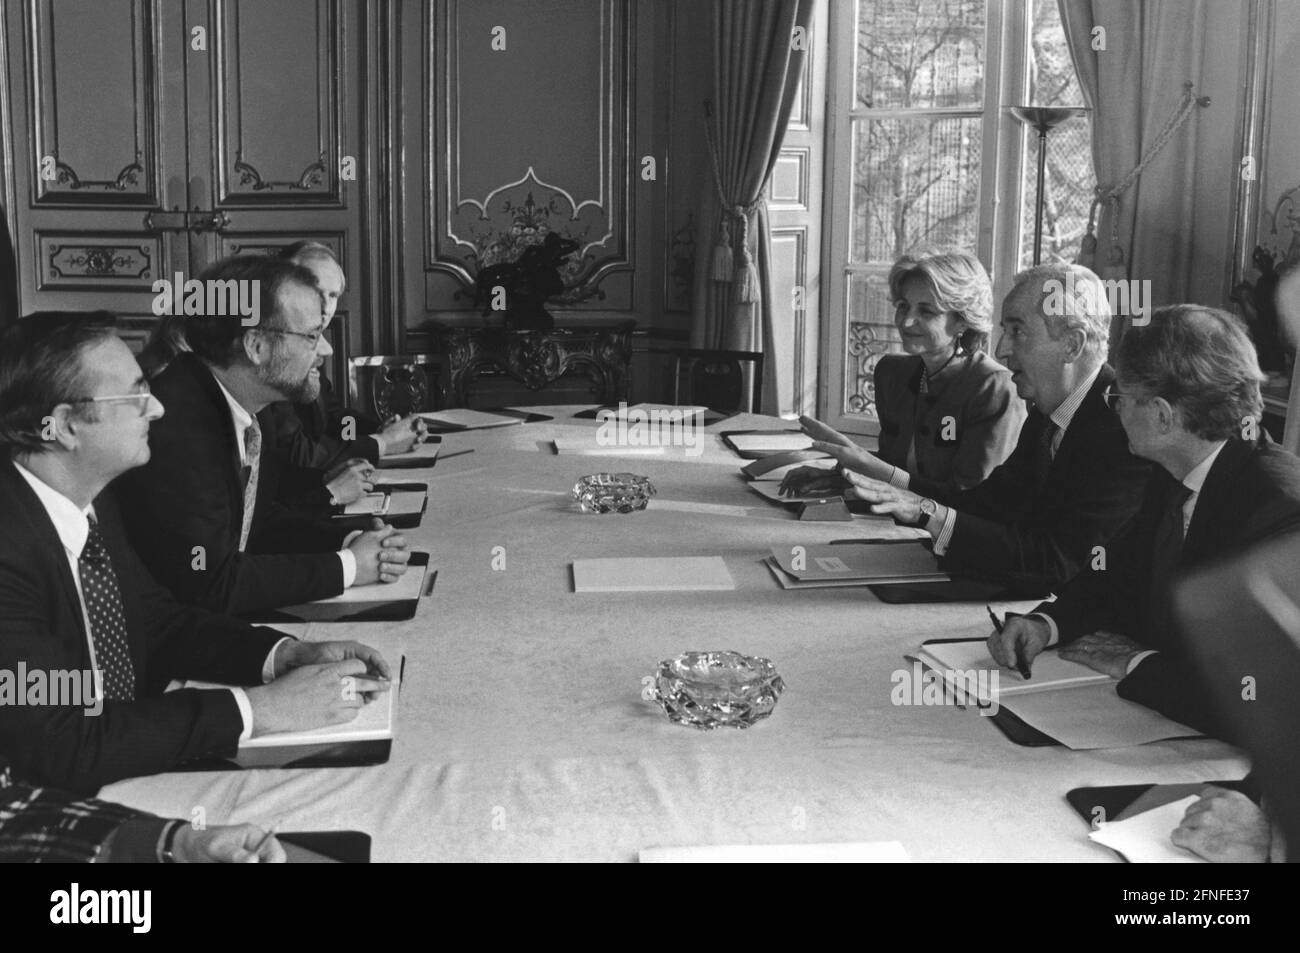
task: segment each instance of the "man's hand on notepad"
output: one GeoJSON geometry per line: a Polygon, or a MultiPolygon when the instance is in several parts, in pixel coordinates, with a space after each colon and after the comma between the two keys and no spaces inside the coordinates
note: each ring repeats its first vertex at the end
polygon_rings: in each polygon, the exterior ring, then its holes
{"type": "Polygon", "coordinates": [[[382,439],[382,445],[385,455],[406,453],[422,442],[427,429],[427,423],[416,415],[404,418],[398,417],[387,423],[379,435],[382,439]]]}
{"type": "Polygon", "coordinates": [[[336,505],[352,503],[373,489],[372,477],[374,468],[369,462],[361,458],[352,458],[334,468],[326,474],[325,484],[331,495],[331,502],[336,505]]]}
{"type": "MultiPolygon", "coordinates": [[[[860,499],[872,504],[871,509],[874,514],[893,516],[896,521],[904,525],[910,525],[918,522],[921,515],[920,505],[923,498],[916,493],[898,488],[887,482],[862,476],[849,469],[842,469],[842,473],[850,485],[845,495],[850,498],[860,499]]],[[[941,519],[930,521],[941,525],[941,519]]]]}
{"type": "Polygon", "coordinates": [[[1025,616],[1017,616],[1006,619],[1001,632],[995,631],[989,635],[987,644],[990,655],[1003,668],[1017,670],[1023,665],[1025,671],[1031,671],[1031,663],[1047,646],[1050,636],[1050,627],[1043,620],[1025,616]]]}
{"type": "Polygon", "coordinates": [[[803,466],[792,470],[787,473],[778,490],[778,495],[807,496],[819,494],[838,495],[843,493],[848,484],[834,469],[810,466],[803,466]]]}
{"type": "Polygon", "coordinates": [[[1062,647],[1058,654],[1063,659],[1085,665],[1096,671],[1117,679],[1123,679],[1127,674],[1129,665],[1134,656],[1144,650],[1143,646],[1126,636],[1106,631],[1098,631],[1082,637],[1062,647]]]}
{"type": "MultiPolygon", "coordinates": [[[[246,693],[253,710],[253,735],[258,736],[276,732],[308,730],[352,721],[360,709],[379,693],[391,690],[389,680],[358,656],[342,660],[307,664],[294,668],[269,685],[247,689],[246,693]]],[[[317,643],[321,645],[340,646],[348,643],[317,643]]]]}
{"type": "Polygon", "coordinates": [[[249,824],[221,826],[198,830],[187,822],[177,830],[174,847],[175,860],[180,863],[286,863],[286,852],[280,842],[257,825],[249,824]]]}
{"type": "Polygon", "coordinates": [[[355,558],[357,570],[353,586],[361,586],[381,582],[386,583],[395,582],[406,570],[409,557],[406,540],[392,527],[386,524],[376,516],[372,520],[372,529],[361,534],[347,543],[355,558]]]}
{"type": "Polygon", "coordinates": [[[1260,863],[1269,860],[1273,836],[1270,820],[1261,808],[1242,793],[1207,785],[1201,792],[1200,800],[1189,806],[1180,825],[1172,833],[1170,839],[1174,845],[1187,849],[1211,862],[1260,863]]]}

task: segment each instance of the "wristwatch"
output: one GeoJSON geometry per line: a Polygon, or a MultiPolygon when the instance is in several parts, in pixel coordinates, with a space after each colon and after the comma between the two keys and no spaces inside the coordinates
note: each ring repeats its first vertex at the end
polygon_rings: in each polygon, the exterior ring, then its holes
{"type": "Polygon", "coordinates": [[[919,504],[921,514],[917,522],[914,524],[916,528],[922,529],[926,528],[930,520],[937,512],[937,504],[935,500],[928,498],[922,498],[919,504]]]}

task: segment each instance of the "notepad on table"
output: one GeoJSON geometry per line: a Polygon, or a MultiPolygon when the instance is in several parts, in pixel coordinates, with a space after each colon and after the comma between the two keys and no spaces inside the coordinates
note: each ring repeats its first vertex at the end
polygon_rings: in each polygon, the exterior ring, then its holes
{"type": "Polygon", "coordinates": [[[1118,852],[1132,863],[1204,863],[1205,859],[1184,848],[1173,845],[1170,835],[1181,823],[1188,807],[1199,799],[1195,794],[1182,799],[1135,815],[1126,819],[1101,824],[1088,834],[1091,839],[1118,852]]]}
{"type": "Polygon", "coordinates": [[[812,438],[800,431],[792,430],[763,432],[731,432],[722,434],[724,441],[741,456],[756,457],[785,452],[811,449],[812,438]]]}
{"type": "Polygon", "coordinates": [[[589,559],[573,560],[574,592],[722,591],[735,589],[734,581],[722,557],[655,558],[644,557],[589,559]]]}
{"type": "Polygon", "coordinates": [[[393,583],[375,583],[347,588],[339,595],[310,602],[247,613],[242,617],[254,622],[322,622],[403,621],[414,617],[428,572],[429,553],[412,551],[410,555],[406,571],[393,583]]]}
{"type": "MultiPolygon", "coordinates": [[[[961,672],[989,671],[998,673],[996,697],[1000,707],[1005,709],[1030,728],[1076,751],[1134,746],[1167,739],[1197,737],[1200,733],[1147,707],[1120,697],[1115,690],[1116,680],[1079,663],[1064,660],[1054,651],[1043,652],[1033,660],[1030,680],[1023,679],[1016,671],[999,667],[989,654],[985,639],[927,642],[916,652],[916,658],[943,676],[955,688],[961,672]]],[[[972,679],[963,678],[967,690],[972,690],[972,679]]]]}
{"type": "Polygon", "coordinates": [[[404,453],[383,455],[379,458],[378,467],[383,468],[413,468],[434,466],[441,448],[442,436],[434,435],[426,435],[423,442],[415,445],[411,450],[404,453]]]}
{"type": "Polygon", "coordinates": [[[455,408],[440,411],[419,413],[417,416],[438,429],[452,429],[456,430],[485,429],[521,424],[526,421],[524,416],[513,416],[463,408],[455,408]]]}
{"type": "Polygon", "coordinates": [[[612,456],[630,456],[661,455],[665,454],[665,446],[661,444],[645,445],[601,444],[597,442],[596,433],[592,432],[591,436],[579,438],[556,438],[553,440],[558,455],[612,456]]]}
{"type": "MultiPolygon", "coordinates": [[[[398,674],[402,667],[399,660],[389,691],[379,693],[375,700],[358,708],[356,718],[346,723],[296,731],[269,733],[241,741],[234,757],[228,760],[240,768],[263,768],[313,765],[347,766],[384,763],[388,760],[395,731],[399,687],[398,674]]],[[[229,687],[201,681],[188,681],[181,684],[180,688],[219,689],[229,687]]]]}
{"type": "Polygon", "coordinates": [[[777,578],[784,588],[929,582],[946,581],[950,577],[937,569],[933,553],[916,541],[907,540],[899,542],[867,543],[852,545],[813,545],[772,547],[769,566],[781,572],[777,578]]]}

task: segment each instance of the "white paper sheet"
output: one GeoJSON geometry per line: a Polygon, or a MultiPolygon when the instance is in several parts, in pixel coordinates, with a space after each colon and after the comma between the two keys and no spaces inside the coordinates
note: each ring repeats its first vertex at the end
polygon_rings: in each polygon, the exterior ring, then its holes
{"type": "Polygon", "coordinates": [[[596,442],[595,431],[590,437],[578,438],[556,438],[553,442],[559,455],[612,456],[631,456],[664,455],[666,448],[663,444],[643,446],[615,445],[601,445],[596,442]]]}
{"type": "Polygon", "coordinates": [[[922,646],[915,654],[923,661],[933,661],[936,670],[999,670],[999,693],[1002,698],[1022,694],[1094,684],[1114,685],[1115,680],[1084,665],[1063,659],[1053,650],[1044,651],[1034,659],[1031,666],[1031,679],[1027,681],[1014,669],[1001,668],[989,654],[986,641],[981,639],[967,642],[934,643],[922,646]]]}
{"type": "Polygon", "coordinates": [[[380,458],[380,466],[389,461],[404,461],[418,459],[427,459],[432,463],[438,456],[442,447],[441,440],[430,442],[424,442],[416,445],[411,451],[395,454],[386,454],[380,458]]]}
{"type": "Polygon", "coordinates": [[[421,413],[416,416],[429,422],[468,429],[482,429],[521,424],[524,421],[520,418],[461,408],[457,408],[433,412],[421,413]]]}
{"type": "Polygon", "coordinates": [[[734,581],[721,556],[705,557],[659,558],[617,558],[573,560],[574,586],[577,593],[646,591],[722,591],[735,589],[734,581]]]}
{"type": "Polygon", "coordinates": [[[811,449],[812,438],[798,431],[791,431],[786,433],[734,434],[727,437],[737,450],[743,452],[775,452],[811,449]]]}
{"type": "Polygon", "coordinates": [[[1117,851],[1132,863],[1205,863],[1205,859],[1188,850],[1174,845],[1170,839],[1172,833],[1181,823],[1187,808],[1198,800],[1197,795],[1189,797],[1142,813],[1128,819],[1100,824],[1098,829],[1090,832],[1089,837],[1094,841],[1117,851]]]}
{"type": "Polygon", "coordinates": [[[894,842],[764,845],[735,845],[645,848],[639,852],[639,863],[909,863],[910,859],[902,844],[894,842]]]}
{"type": "Polygon", "coordinates": [[[1128,747],[1174,738],[1199,736],[1195,730],[1165,717],[1154,710],[1122,698],[1116,692],[1113,679],[1104,683],[1070,687],[1057,691],[1023,693],[1000,699],[1001,704],[1031,726],[1074,750],[1128,747]]]}

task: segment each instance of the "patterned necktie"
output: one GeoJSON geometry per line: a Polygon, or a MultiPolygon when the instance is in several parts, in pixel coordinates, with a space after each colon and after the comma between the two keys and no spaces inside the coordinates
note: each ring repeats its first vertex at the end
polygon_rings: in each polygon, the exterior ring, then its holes
{"type": "Polygon", "coordinates": [[[97,666],[103,677],[104,698],[111,700],[131,701],[135,696],[135,674],[129,650],[125,617],[119,582],[96,521],[89,521],[89,533],[78,562],[83,597],[90,625],[97,666]]]}
{"type": "Polygon", "coordinates": [[[260,453],[262,437],[258,420],[255,416],[244,434],[244,439],[247,464],[245,469],[247,476],[244,482],[244,500],[239,551],[243,552],[246,548],[250,533],[255,509],[260,465],[260,453]]]}
{"type": "Polygon", "coordinates": [[[1179,481],[1169,491],[1161,517],[1155,531],[1151,560],[1149,604],[1149,615],[1150,635],[1161,641],[1170,621],[1170,588],[1180,562],[1184,540],[1184,506],[1193,492],[1179,481]]]}

